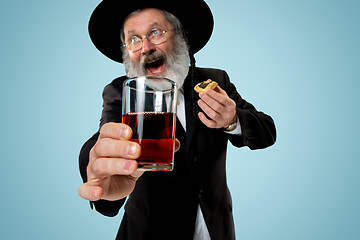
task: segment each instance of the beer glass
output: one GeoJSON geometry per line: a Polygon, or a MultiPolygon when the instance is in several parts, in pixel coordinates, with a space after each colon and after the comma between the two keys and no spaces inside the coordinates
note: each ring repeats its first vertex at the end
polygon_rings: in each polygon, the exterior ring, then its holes
{"type": "Polygon", "coordinates": [[[139,169],[153,171],[171,171],[173,168],[173,164],[175,144],[177,86],[170,79],[146,76],[126,80],[123,84],[122,109],[122,123],[126,124],[132,128],[133,134],[131,141],[139,143],[141,147],[141,155],[137,160],[139,169]]]}

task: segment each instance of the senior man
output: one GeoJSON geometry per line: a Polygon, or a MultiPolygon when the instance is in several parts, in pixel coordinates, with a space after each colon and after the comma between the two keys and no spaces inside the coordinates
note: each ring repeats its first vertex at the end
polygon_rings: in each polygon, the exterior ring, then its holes
{"type": "Polygon", "coordinates": [[[254,106],[242,99],[224,70],[195,67],[194,54],[204,47],[210,38],[213,28],[213,17],[210,9],[203,0],[198,0],[173,2],[160,0],[150,1],[133,1],[103,0],[94,11],[89,21],[89,32],[94,45],[105,55],[111,59],[125,65],[126,75],[115,79],[105,87],[103,94],[103,108],[99,131],[86,142],[81,150],[79,160],[81,173],[84,183],[79,189],[80,196],[88,200],[101,214],[114,217],[125,203],[125,212],[116,239],[211,239],[216,240],[235,239],[231,198],[226,179],[226,152],[228,140],[236,147],[246,146],[252,149],[266,148],[274,143],[276,138],[275,126],[271,117],[256,110],[254,106]],[[179,88],[177,113],[175,166],[172,172],[144,172],[137,169],[136,159],[140,156],[141,148],[138,144],[130,141],[132,134],[131,128],[121,123],[121,115],[122,84],[127,78],[144,75],[165,77],[175,81],[179,88]],[[217,88],[198,95],[193,89],[196,84],[211,78],[218,83],[217,88]]]}

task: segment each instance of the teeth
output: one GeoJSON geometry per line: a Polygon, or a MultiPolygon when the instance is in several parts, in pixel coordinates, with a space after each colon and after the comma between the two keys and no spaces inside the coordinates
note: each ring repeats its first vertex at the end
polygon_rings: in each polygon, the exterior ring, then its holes
{"type": "Polygon", "coordinates": [[[147,62],[147,64],[150,64],[155,62],[161,59],[159,58],[155,58],[157,59],[153,59],[147,62]]]}

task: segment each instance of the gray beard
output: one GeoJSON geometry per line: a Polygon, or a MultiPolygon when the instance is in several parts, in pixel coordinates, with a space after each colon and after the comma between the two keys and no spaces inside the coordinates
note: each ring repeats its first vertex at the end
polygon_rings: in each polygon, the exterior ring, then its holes
{"type": "Polygon", "coordinates": [[[182,88],[186,77],[189,71],[189,57],[188,48],[186,43],[182,36],[177,34],[175,38],[175,46],[173,52],[172,51],[167,58],[164,53],[156,53],[144,56],[140,59],[140,63],[135,63],[131,61],[128,52],[126,48],[123,49],[123,62],[125,67],[126,75],[130,78],[141,76],[145,76],[147,71],[144,63],[146,58],[152,57],[158,54],[163,55],[167,71],[161,74],[160,77],[168,78],[176,83],[178,89],[182,88]]]}

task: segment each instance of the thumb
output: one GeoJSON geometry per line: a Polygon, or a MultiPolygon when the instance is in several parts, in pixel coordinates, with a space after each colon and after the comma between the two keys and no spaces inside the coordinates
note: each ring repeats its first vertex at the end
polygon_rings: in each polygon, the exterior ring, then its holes
{"type": "Polygon", "coordinates": [[[100,200],[103,194],[103,189],[98,185],[99,181],[99,179],[93,179],[81,185],[78,190],[79,195],[83,198],[87,200],[94,201],[100,200]]]}
{"type": "Polygon", "coordinates": [[[180,141],[179,140],[175,138],[175,152],[177,152],[180,148],[180,141]]]}

